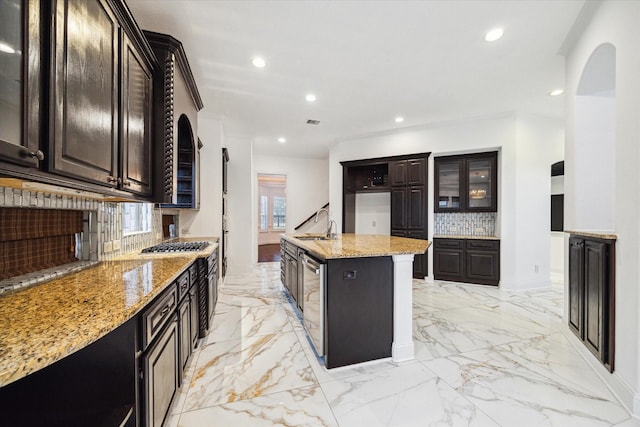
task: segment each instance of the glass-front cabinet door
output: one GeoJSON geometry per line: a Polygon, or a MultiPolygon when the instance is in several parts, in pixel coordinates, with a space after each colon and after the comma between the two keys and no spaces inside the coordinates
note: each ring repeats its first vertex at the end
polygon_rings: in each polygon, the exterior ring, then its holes
{"type": "Polygon", "coordinates": [[[464,195],[461,191],[461,180],[463,168],[463,162],[460,160],[445,160],[436,159],[435,162],[436,191],[435,212],[454,211],[459,211],[464,205],[464,195]]]}
{"type": "Polygon", "coordinates": [[[44,154],[39,150],[40,104],[40,49],[39,45],[40,23],[39,0],[0,0],[0,159],[11,163],[37,167],[39,161],[44,159],[44,154]]]}
{"type": "Polygon", "coordinates": [[[492,206],[493,193],[492,188],[492,171],[493,163],[491,159],[480,159],[476,160],[467,160],[468,178],[468,209],[489,208],[492,206]]]}

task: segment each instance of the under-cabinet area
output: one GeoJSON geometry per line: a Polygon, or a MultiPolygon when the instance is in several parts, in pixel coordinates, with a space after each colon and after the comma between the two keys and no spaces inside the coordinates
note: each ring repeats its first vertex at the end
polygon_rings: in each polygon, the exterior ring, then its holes
{"type": "Polygon", "coordinates": [[[472,239],[458,238],[434,238],[433,249],[434,279],[442,280],[491,285],[498,285],[500,278],[500,241],[496,239],[488,239],[476,238],[472,239]]]}
{"type": "Polygon", "coordinates": [[[0,398],[4,421],[9,425],[34,426],[125,426],[159,427],[165,424],[169,410],[183,382],[184,369],[201,337],[210,327],[210,323],[203,325],[203,320],[211,321],[209,314],[215,307],[216,282],[209,274],[208,264],[200,274],[202,261],[217,260],[217,246],[214,242],[199,252],[162,254],[130,254],[120,260],[106,261],[95,266],[39,285],[3,295],[0,309],[0,349],[0,398]],[[37,306],[39,310],[24,310],[30,306],[37,306]]]}

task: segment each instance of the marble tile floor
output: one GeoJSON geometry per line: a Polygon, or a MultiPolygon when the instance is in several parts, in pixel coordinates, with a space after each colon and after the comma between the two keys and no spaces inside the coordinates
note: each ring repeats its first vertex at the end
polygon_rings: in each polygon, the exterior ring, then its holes
{"type": "Polygon", "coordinates": [[[414,339],[416,346],[416,360],[398,365],[384,361],[328,371],[320,365],[311,348],[299,319],[282,289],[279,263],[262,263],[243,274],[228,275],[220,290],[213,328],[191,358],[183,386],[175,400],[167,423],[170,427],[247,426],[328,426],[351,427],[402,426],[551,426],[566,427],[601,426],[640,427],[640,420],[632,418],[560,332],[563,301],[562,283],[555,283],[550,289],[518,293],[501,291],[493,287],[414,280],[414,339]]]}

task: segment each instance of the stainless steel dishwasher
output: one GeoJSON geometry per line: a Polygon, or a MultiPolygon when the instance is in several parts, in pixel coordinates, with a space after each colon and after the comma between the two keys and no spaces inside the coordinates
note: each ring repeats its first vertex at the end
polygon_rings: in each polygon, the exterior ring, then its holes
{"type": "Polygon", "coordinates": [[[306,253],[301,256],[303,267],[303,287],[304,301],[303,305],[304,309],[303,313],[304,327],[313,345],[318,356],[325,356],[325,329],[324,321],[326,302],[326,264],[310,257],[306,253]]]}

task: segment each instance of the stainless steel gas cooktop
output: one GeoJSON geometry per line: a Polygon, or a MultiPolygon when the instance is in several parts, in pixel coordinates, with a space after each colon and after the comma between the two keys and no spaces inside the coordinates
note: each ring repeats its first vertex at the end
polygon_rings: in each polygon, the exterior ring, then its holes
{"type": "Polygon", "coordinates": [[[195,242],[175,242],[163,243],[150,247],[143,249],[141,253],[156,253],[177,252],[181,252],[200,251],[204,249],[211,243],[207,241],[197,241],[195,242]]]}

